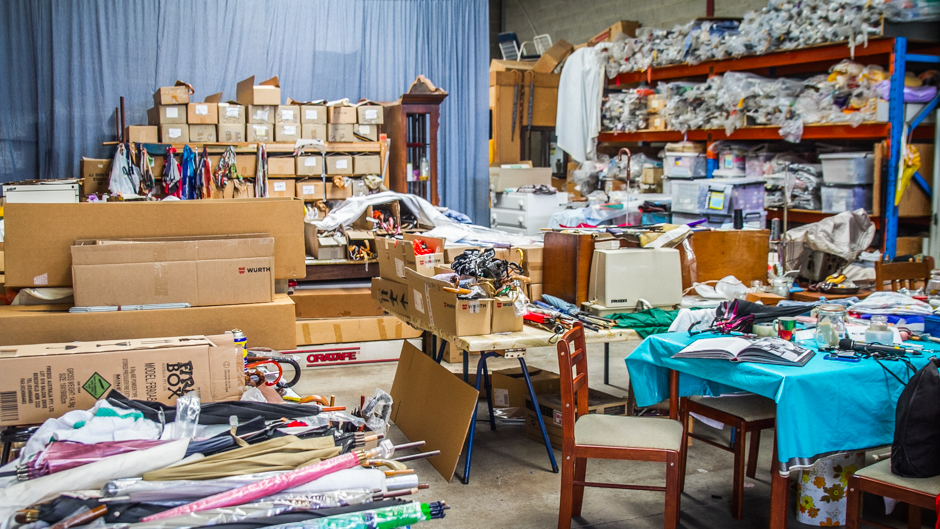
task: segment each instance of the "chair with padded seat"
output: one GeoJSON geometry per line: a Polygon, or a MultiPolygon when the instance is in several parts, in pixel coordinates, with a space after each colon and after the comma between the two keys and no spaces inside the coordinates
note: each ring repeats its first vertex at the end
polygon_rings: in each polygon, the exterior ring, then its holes
{"type": "Polygon", "coordinates": [[[919,281],[924,283],[920,286],[925,288],[930,278],[930,273],[934,266],[933,258],[926,255],[921,263],[916,261],[887,263],[879,261],[875,263],[875,290],[880,291],[891,290],[895,291],[903,287],[914,291],[918,286],[919,281]],[[884,283],[890,283],[890,289],[884,283]]]}
{"type": "Polygon", "coordinates": [[[579,323],[558,341],[557,348],[561,381],[562,422],[563,437],[561,494],[558,529],[570,529],[572,516],[581,516],[584,487],[594,487],[657,491],[665,492],[664,528],[672,529],[677,526],[680,506],[679,477],[682,443],[682,426],[678,421],[662,418],[627,417],[588,413],[588,385],[587,358],[583,327],[579,323]],[[587,459],[647,461],[666,463],[666,482],[665,487],[585,482],[587,459]]]}
{"type": "MultiPolygon", "coordinates": [[[[687,453],[688,437],[693,438],[734,454],[731,512],[734,519],[743,519],[743,503],[744,475],[754,478],[756,474],[757,458],[759,452],[760,432],[775,426],[776,404],[773,400],[757,395],[745,396],[728,396],[714,398],[695,396],[684,399],[681,408],[681,421],[685,427],[683,439],[683,453],[687,453]],[[732,427],[731,445],[727,446],[707,437],[693,432],[689,426],[689,417],[693,413],[732,427]],[[750,432],[750,446],[748,451],[747,464],[745,469],[745,438],[750,432]]],[[[686,467],[686,461],[683,457],[680,473],[680,493],[684,490],[686,467]]]]}
{"type": "Polygon", "coordinates": [[[940,476],[929,478],[904,478],[891,473],[890,466],[890,459],[885,459],[857,471],[848,478],[846,513],[846,528],[857,529],[861,523],[875,527],[888,527],[879,523],[861,519],[862,494],[866,492],[895,499],[909,505],[908,520],[908,528],[921,528],[921,508],[935,510],[937,498],[940,494],[940,476]]]}

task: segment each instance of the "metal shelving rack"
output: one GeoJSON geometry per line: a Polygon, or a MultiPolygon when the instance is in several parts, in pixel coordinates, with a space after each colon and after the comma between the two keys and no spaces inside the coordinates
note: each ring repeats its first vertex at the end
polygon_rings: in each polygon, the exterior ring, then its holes
{"type": "MultiPolygon", "coordinates": [[[[935,126],[920,126],[921,120],[936,108],[938,99],[934,98],[905,130],[903,97],[905,71],[908,63],[940,64],[940,46],[934,43],[910,43],[903,37],[869,39],[867,46],[856,46],[853,51],[844,42],[720,61],[709,61],[694,65],[682,64],[620,74],[607,87],[617,89],[626,84],[714,76],[730,71],[745,71],[769,77],[781,77],[802,73],[822,72],[843,59],[849,59],[865,64],[888,65],[891,76],[889,122],[868,122],[854,128],[849,125],[806,125],[802,137],[806,140],[867,140],[888,142],[888,162],[885,185],[883,218],[874,220],[884,233],[883,253],[890,258],[895,254],[898,225],[898,208],[893,204],[899,175],[902,137],[911,130],[913,139],[935,139],[935,126]]],[[[666,130],[643,130],[631,133],[621,132],[600,132],[597,143],[671,142],[684,140],[712,142],[723,140],[781,140],[778,127],[761,126],[740,128],[728,136],[723,129],[693,130],[685,132],[666,130]]],[[[820,212],[805,211],[800,219],[813,222],[827,216],[820,212]]],[[[930,186],[917,174],[914,180],[930,195],[930,186]]]]}

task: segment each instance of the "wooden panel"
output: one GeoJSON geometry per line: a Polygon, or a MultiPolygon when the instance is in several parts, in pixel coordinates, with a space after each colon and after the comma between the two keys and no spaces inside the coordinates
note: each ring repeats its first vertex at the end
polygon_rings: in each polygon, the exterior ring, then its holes
{"type": "Polygon", "coordinates": [[[545,263],[552,263],[544,268],[543,293],[554,296],[579,306],[583,302],[588,300],[588,288],[591,264],[594,247],[594,239],[592,235],[585,235],[551,232],[546,232],[543,254],[545,263]]]}
{"type": "Polygon", "coordinates": [[[695,232],[691,237],[690,242],[696,257],[696,273],[693,277],[684,252],[680,247],[683,275],[683,289],[688,288],[696,281],[701,282],[720,279],[732,274],[748,286],[753,279],[767,283],[767,268],[769,248],[769,230],[751,231],[731,230],[729,231],[709,231],[695,232]]]}

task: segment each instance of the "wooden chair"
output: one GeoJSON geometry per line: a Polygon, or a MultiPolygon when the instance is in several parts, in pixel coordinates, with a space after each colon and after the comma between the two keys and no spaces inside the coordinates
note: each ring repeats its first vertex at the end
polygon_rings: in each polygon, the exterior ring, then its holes
{"type": "MultiPolygon", "coordinates": [[[[695,396],[685,399],[681,407],[681,420],[684,427],[683,444],[683,454],[687,452],[688,437],[691,437],[734,454],[731,512],[733,517],[740,520],[743,516],[743,502],[744,476],[755,478],[761,430],[773,428],[775,424],[776,404],[773,400],[757,395],[711,398],[695,396]],[[689,429],[689,421],[691,412],[732,427],[731,446],[727,446],[712,439],[693,432],[689,429]],[[745,472],[745,438],[750,432],[750,446],[745,472]]],[[[683,457],[680,473],[680,494],[684,489],[686,469],[686,461],[683,457]]]]}
{"type": "Polygon", "coordinates": [[[558,340],[557,349],[560,369],[563,437],[561,493],[558,529],[570,529],[572,516],[581,516],[584,487],[594,487],[657,491],[665,491],[665,529],[672,529],[677,526],[680,506],[679,480],[682,440],[682,427],[678,421],[662,418],[631,417],[588,414],[588,378],[586,350],[583,327],[579,324],[558,340]],[[587,460],[591,458],[658,462],[666,464],[666,483],[664,487],[585,482],[587,460]]]}
{"type": "Polygon", "coordinates": [[[925,256],[922,262],[883,263],[879,261],[875,263],[875,290],[880,291],[891,290],[895,291],[903,287],[913,290],[917,288],[916,282],[922,282],[925,288],[930,277],[930,273],[934,266],[933,257],[925,256]],[[885,282],[890,282],[890,289],[885,286],[885,282]]]}
{"type": "Polygon", "coordinates": [[[890,459],[886,459],[863,468],[848,478],[846,525],[847,529],[857,529],[860,522],[874,527],[885,528],[882,524],[861,519],[862,494],[866,492],[895,499],[909,505],[908,524],[909,529],[921,529],[921,508],[935,510],[937,498],[940,494],[940,476],[929,478],[904,478],[890,473],[890,459]]]}

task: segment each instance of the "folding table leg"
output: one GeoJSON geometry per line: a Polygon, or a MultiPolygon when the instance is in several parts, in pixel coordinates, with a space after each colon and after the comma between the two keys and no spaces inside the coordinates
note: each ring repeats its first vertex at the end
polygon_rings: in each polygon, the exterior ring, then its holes
{"type": "Polygon", "coordinates": [[[441,342],[437,356],[436,361],[439,365],[442,361],[445,350],[447,346],[447,341],[442,339],[441,338],[441,342]]]}
{"type": "Polygon", "coordinates": [[[553,451],[542,416],[540,412],[538,401],[528,373],[527,366],[524,357],[519,356],[519,360],[529,393],[534,406],[535,413],[551,463],[553,472],[557,474],[559,470],[555,459],[553,451]]]}
{"type": "MultiPolygon", "coordinates": [[[[469,429],[466,453],[464,474],[461,480],[464,484],[469,484],[469,476],[475,432],[475,428],[478,409],[478,402],[474,409],[472,415],[469,429]]],[[[475,389],[479,392],[482,379],[480,375],[480,371],[485,364],[485,353],[483,353],[478,363],[478,369],[475,384],[475,389]]],[[[465,366],[467,362],[467,354],[465,351],[465,366]]]]}
{"type": "MultiPolygon", "coordinates": [[[[469,383],[469,351],[461,351],[462,356],[463,368],[463,379],[465,383],[469,383]]],[[[476,388],[479,389],[479,387],[476,388]]]]}
{"type": "MultiPolygon", "coordinates": [[[[486,363],[487,353],[481,353],[482,359],[483,369],[482,373],[484,378],[484,385],[486,390],[486,394],[490,426],[491,430],[495,430],[496,428],[492,397],[492,390],[491,381],[488,372],[488,368],[486,363]]],[[[477,377],[480,377],[480,372],[478,370],[477,377]]]]}
{"type": "Polygon", "coordinates": [[[604,362],[605,360],[604,369],[604,384],[609,386],[609,370],[610,348],[610,343],[605,341],[604,346],[604,362]]]}

